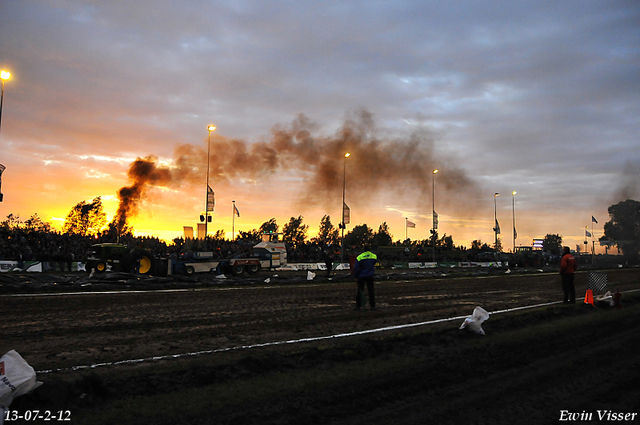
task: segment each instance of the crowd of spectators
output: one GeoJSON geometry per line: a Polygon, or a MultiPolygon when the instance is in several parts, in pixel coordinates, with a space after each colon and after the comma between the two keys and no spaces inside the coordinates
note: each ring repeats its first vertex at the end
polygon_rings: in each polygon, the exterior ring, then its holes
{"type": "MultiPolygon", "coordinates": [[[[93,244],[114,242],[113,237],[106,234],[95,236],[82,236],[71,234],[65,234],[50,230],[46,231],[17,228],[12,229],[0,228],[0,260],[25,261],[39,261],[50,265],[50,269],[71,270],[71,262],[83,261],[93,244]]],[[[258,241],[237,240],[233,241],[209,237],[204,240],[176,238],[170,245],[155,237],[136,237],[129,235],[121,237],[118,242],[149,251],[158,257],[178,257],[187,252],[198,251],[214,252],[214,258],[230,258],[247,255],[251,255],[253,247],[258,241]]],[[[341,258],[340,245],[326,246],[313,242],[306,242],[295,246],[288,246],[288,259],[289,263],[326,262],[329,257],[335,263],[341,258]]],[[[381,262],[387,263],[412,261],[427,262],[432,261],[433,253],[429,247],[415,246],[374,247],[381,262]]],[[[455,261],[508,261],[516,263],[523,262],[522,258],[506,258],[504,253],[486,252],[476,252],[465,250],[444,251],[436,249],[436,260],[440,262],[455,261]]],[[[549,262],[548,258],[525,258],[527,266],[549,262]]],[[[344,256],[345,260],[361,251],[359,247],[346,247],[344,256]]]]}
{"type": "MultiPolygon", "coordinates": [[[[71,263],[78,261],[83,261],[93,244],[109,242],[115,242],[106,236],[91,237],[50,231],[30,230],[17,228],[15,229],[0,229],[0,260],[18,261],[20,267],[26,261],[40,261],[55,270],[71,270],[71,263]]],[[[166,244],[157,238],[141,237],[129,237],[123,238],[121,242],[146,249],[157,255],[164,255],[168,252],[166,244]]]]}
{"type": "Polygon", "coordinates": [[[54,232],[47,232],[35,231],[27,232],[20,230],[0,231],[0,260],[11,260],[20,262],[27,261],[36,261],[49,262],[59,264],[68,264],[74,261],[80,261],[83,257],[92,243],[90,239],[75,235],[64,235],[54,232]]]}
{"type": "MultiPolygon", "coordinates": [[[[91,236],[83,236],[52,231],[40,231],[21,229],[0,229],[0,260],[6,260],[22,262],[27,261],[38,261],[51,264],[51,268],[63,270],[71,268],[70,262],[83,261],[94,244],[115,242],[112,236],[105,235],[91,236]]],[[[258,241],[247,241],[241,240],[233,241],[208,237],[204,240],[176,238],[170,245],[155,237],[136,237],[129,235],[120,238],[119,243],[146,250],[159,257],[177,257],[187,252],[196,251],[204,251],[213,252],[215,258],[229,258],[246,255],[251,255],[253,247],[258,241]]],[[[327,256],[339,258],[339,247],[329,247],[310,242],[294,247],[288,246],[288,262],[324,262],[327,256]]]]}

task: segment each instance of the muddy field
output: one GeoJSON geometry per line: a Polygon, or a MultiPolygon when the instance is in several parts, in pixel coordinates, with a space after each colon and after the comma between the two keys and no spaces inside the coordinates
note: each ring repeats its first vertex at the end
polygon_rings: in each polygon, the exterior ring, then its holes
{"type": "Polygon", "coordinates": [[[485,338],[457,329],[477,305],[491,312],[560,301],[562,296],[558,274],[535,271],[525,274],[481,273],[441,276],[442,272],[397,272],[382,274],[376,286],[377,310],[354,311],[355,285],[347,275],[334,275],[331,280],[319,276],[309,283],[304,272],[275,276],[264,273],[252,280],[224,281],[208,275],[194,279],[142,281],[132,276],[116,275],[109,282],[92,280],[83,275],[29,278],[16,276],[1,281],[2,324],[1,353],[15,348],[35,369],[44,385],[31,395],[17,398],[12,409],[63,409],[72,411],[72,423],[114,423],[114,415],[127,423],[424,423],[441,423],[556,423],[563,409],[597,412],[589,400],[603,398],[599,408],[638,412],[640,366],[635,345],[639,329],[639,304],[633,291],[640,288],[640,269],[606,270],[610,289],[624,292],[624,310],[606,310],[583,306],[587,272],[576,274],[577,305],[552,304],[535,309],[495,314],[484,324],[485,338]],[[455,317],[454,321],[357,335],[353,333],[455,317]],[[315,338],[321,339],[285,344],[280,342],[315,338]],[[343,334],[353,335],[336,338],[323,338],[343,334]],[[166,398],[179,401],[174,407],[166,398]]]}

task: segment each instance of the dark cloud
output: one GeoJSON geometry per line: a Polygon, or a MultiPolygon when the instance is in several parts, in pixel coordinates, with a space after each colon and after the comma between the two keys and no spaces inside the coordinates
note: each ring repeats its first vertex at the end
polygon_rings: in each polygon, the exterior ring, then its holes
{"type": "MultiPolygon", "coordinates": [[[[329,146],[338,138],[334,132],[344,124],[344,112],[364,108],[375,116],[376,134],[363,139],[369,153],[394,159],[393,143],[416,144],[416,158],[435,150],[441,163],[486,186],[489,194],[509,186],[528,188],[531,198],[557,205],[565,215],[574,207],[604,209],[620,181],[621,168],[640,162],[637,146],[640,80],[640,5],[631,1],[495,2],[435,1],[316,3],[220,1],[96,2],[68,1],[0,2],[0,66],[12,69],[15,77],[6,93],[2,133],[6,157],[18,158],[37,144],[52,146],[48,159],[66,161],[70,152],[84,156],[143,157],[151,153],[169,159],[178,144],[200,151],[207,124],[214,121],[227,142],[242,141],[245,149],[234,153],[236,170],[243,170],[247,158],[282,167],[281,159],[259,150],[260,145],[274,143],[273,124],[289,122],[301,112],[320,123],[309,132],[314,148],[321,140],[329,146]],[[566,181],[572,181],[571,190],[562,191],[566,181]]],[[[318,162],[319,174],[305,180],[336,175],[336,169],[318,162]]],[[[419,183],[396,182],[397,192],[419,183]]],[[[319,182],[315,193],[324,193],[319,182]]]]}

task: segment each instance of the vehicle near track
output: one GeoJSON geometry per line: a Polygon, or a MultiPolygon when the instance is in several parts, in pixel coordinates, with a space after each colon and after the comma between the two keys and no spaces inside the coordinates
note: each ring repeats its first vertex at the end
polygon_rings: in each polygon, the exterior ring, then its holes
{"type": "Polygon", "coordinates": [[[87,270],[93,270],[99,273],[105,272],[109,267],[111,271],[118,272],[135,272],[143,274],[152,273],[158,260],[147,250],[137,248],[133,248],[123,244],[115,243],[103,243],[93,245],[85,260],[87,270]]]}
{"type": "Polygon", "coordinates": [[[285,242],[282,238],[283,234],[274,232],[265,232],[262,236],[262,241],[253,247],[253,254],[260,260],[261,268],[265,268],[269,269],[283,266],[287,264],[287,251],[285,242]]]}
{"type": "Polygon", "coordinates": [[[173,273],[180,273],[190,275],[196,273],[215,273],[220,274],[229,273],[235,276],[243,275],[246,272],[252,274],[258,273],[261,269],[272,269],[285,265],[287,262],[286,244],[282,240],[282,233],[269,232],[262,235],[262,241],[253,247],[253,254],[245,254],[229,259],[216,259],[213,252],[186,252],[173,261],[172,269],[173,273]]]}

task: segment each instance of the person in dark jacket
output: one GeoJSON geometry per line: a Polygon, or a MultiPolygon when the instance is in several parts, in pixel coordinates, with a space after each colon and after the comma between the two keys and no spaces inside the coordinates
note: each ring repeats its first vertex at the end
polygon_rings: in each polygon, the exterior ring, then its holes
{"type": "Polygon", "coordinates": [[[334,255],[331,249],[329,247],[326,251],[325,249],[324,258],[327,271],[326,277],[330,277],[332,275],[333,267],[334,255]]]}
{"type": "Polygon", "coordinates": [[[563,249],[560,267],[560,274],[562,278],[562,285],[564,293],[564,298],[563,300],[564,304],[575,304],[575,296],[574,273],[577,268],[577,263],[574,257],[570,253],[569,247],[564,247],[563,249]]]}
{"type": "Polygon", "coordinates": [[[360,301],[361,294],[363,293],[365,284],[366,284],[369,298],[369,302],[372,310],[376,308],[374,292],[374,287],[375,265],[377,261],[377,255],[371,252],[369,246],[365,246],[365,251],[357,256],[354,268],[354,275],[357,280],[357,284],[358,288],[356,298],[356,305],[355,309],[358,310],[362,307],[360,301]]]}

